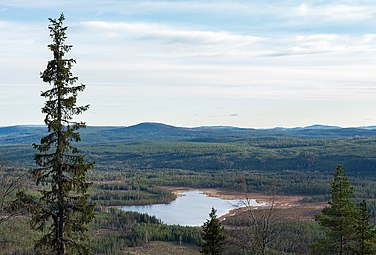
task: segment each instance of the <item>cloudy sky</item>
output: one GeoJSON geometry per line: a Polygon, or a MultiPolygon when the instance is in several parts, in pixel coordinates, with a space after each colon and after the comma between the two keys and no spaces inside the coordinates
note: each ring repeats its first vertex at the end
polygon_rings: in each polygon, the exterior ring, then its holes
{"type": "Polygon", "coordinates": [[[241,0],[191,0],[187,1],[133,0],[0,0],[0,125],[39,124],[43,123],[43,115],[39,112],[44,100],[39,93],[49,87],[40,80],[39,75],[52,55],[46,47],[50,42],[48,28],[48,17],[56,18],[64,11],[68,28],[68,42],[74,46],[69,56],[78,60],[73,72],[87,87],[86,91],[79,95],[79,104],[91,103],[90,111],[79,117],[90,125],[131,125],[141,122],[161,122],[178,126],[226,125],[245,127],[305,126],[318,123],[331,125],[350,126],[376,125],[376,4],[374,0],[348,1],[241,0]]]}

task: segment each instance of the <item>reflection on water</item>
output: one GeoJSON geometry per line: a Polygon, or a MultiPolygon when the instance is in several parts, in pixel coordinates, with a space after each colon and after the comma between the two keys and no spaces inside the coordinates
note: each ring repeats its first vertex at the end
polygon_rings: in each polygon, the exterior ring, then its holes
{"type": "MultiPolygon", "coordinates": [[[[211,209],[213,206],[217,211],[217,215],[220,216],[225,214],[235,208],[242,206],[242,200],[227,200],[219,198],[207,196],[201,192],[196,190],[196,191],[181,192],[183,196],[180,196],[174,201],[169,204],[160,204],[141,206],[124,206],[120,208],[125,211],[135,211],[141,213],[146,213],[150,215],[153,215],[160,219],[167,224],[171,224],[189,226],[200,226],[207,219],[211,209]]],[[[261,205],[256,202],[256,200],[250,200],[251,205],[261,205]]]]}

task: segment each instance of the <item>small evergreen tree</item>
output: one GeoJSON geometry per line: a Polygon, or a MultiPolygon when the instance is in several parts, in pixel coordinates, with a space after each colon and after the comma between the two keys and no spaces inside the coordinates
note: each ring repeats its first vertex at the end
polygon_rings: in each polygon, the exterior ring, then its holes
{"type": "Polygon", "coordinates": [[[224,228],[221,223],[217,218],[216,211],[213,207],[209,215],[209,219],[203,224],[202,229],[202,237],[203,241],[202,245],[202,249],[200,252],[206,255],[217,255],[222,254],[224,242],[226,238],[225,232],[224,228]]]}
{"type": "Polygon", "coordinates": [[[315,216],[315,220],[322,226],[326,235],[313,246],[315,254],[327,254],[325,255],[333,254],[337,255],[352,254],[351,247],[351,243],[354,239],[354,234],[355,230],[354,227],[357,211],[354,203],[349,199],[353,192],[353,189],[348,179],[344,174],[344,168],[341,166],[337,166],[332,184],[332,198],[328,205],[330,206],[324,208],[321,213],[315,216]]]}
{"type": "Polygon", "coordinates": [[[41,73],[42,80],[53,87],[40,95],[48,99],[41,111],[45,114],[45,124],[47,125],[49,134],[41,139],[40,144],[32,146],[40,152],[35,155],[35,162],[39,167],[31,171],[37,185],[48,182],[48,186],[40,190],[41,196],[32,209],[32,222],[35,229],[42,231],[42,238],[36,243],[36,251],[40,254],[54,254],[58,255],[75,254],[91,254],[86,244],[86,225],[94,218],[94,205],[89,203],[89,196],[86,191],[90,185],[86,180],[86,173],[94,165],[85,163],[84,159],[79,150],[70,143],[80,141],[80,135],[77,130],[85,126],[84,122],[74,122],[73,117],[87,110],[88,106],[76,106],[77,94],[85,89],[85,85],[73,86],[78,79],[72,75],[71,69],[76,60],[63,58],[65,54],[73,47],[65,44],[67,27],[63,26],[64,17],[62,13],[58,19],[50,19],[49,31],[53,42],[47,47],[53,52],[53,59],[48,62],[46,70],[41,73]]]}
{"type": "Polygon", "coordinates": [[[359,255],[369,255],[376,254],[376,231],[375,227],[369,223],[368,211],[367,204],[364,199],[360,204],[358,210],[358,214],[355,221],[355,229],[356,239],[354,243],[354,247],[353,250],[354,254],[359,255]]]}

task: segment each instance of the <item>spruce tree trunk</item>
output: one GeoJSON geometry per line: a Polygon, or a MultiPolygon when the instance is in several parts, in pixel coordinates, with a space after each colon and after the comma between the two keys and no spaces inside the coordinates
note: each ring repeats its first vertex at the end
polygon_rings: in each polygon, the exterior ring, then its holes
{"type": "MultiPolygon", "coordinates": [[[[63,158],[63,146],[64,148],[63,139],[63,133],[62,126],[63,128],[62,117],[62,93],[60,84],[55,84],[58,90],[58,94],[57,103],[58,101],[57,111],[58,127],[57,148],[56,152],[57,158],[57,174],[58,184],[57,182],[58,190],[58,206],[59,210],[58,217],[58,233],[57,238],[59,242],[58,255],[65,255],[64,232],[64,202],[63,179],[63,172],[61,159],[63,158]]],[[[60,53],[59,55],[60,47],[60,43],[57,39],[57,50],[55,56],[57,65],[56,78],[59,79],[60,75],[60,53]]],[[[59,83],[56,80],[55,83],[59,83]]]]}

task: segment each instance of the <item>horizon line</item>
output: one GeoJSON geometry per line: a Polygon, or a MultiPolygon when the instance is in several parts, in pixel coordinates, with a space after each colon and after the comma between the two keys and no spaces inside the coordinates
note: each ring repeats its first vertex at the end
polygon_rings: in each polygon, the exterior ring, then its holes
{"type": "MultiPolygon", "coordinates": [[[[207,127],[220,128],[228,128],[251,129],[257,129],[261,130],[270,129],[283,129],[306,128],[313,127],[317,126],[335,128],[364,128],[375,127],[376,125],[349,126],[343,126],[317,123],[309,125],[291,126],[285,126],[263,127],[247,127],[228,125],[208,125],[188,126],[184,126],[169,124],[161,122],[156,122],[147,121],[129,125],[87,125],[87,127],[129,127],[136,126],[142,124],[157,124],[175,127],[180,128],[203,128],[207,127]]],[[[13,127],[21,126],[26,127],[44,127],[47,125],[43,124],[14,124],[12,125],[0,125],[0,128],[13,127]]]]}

